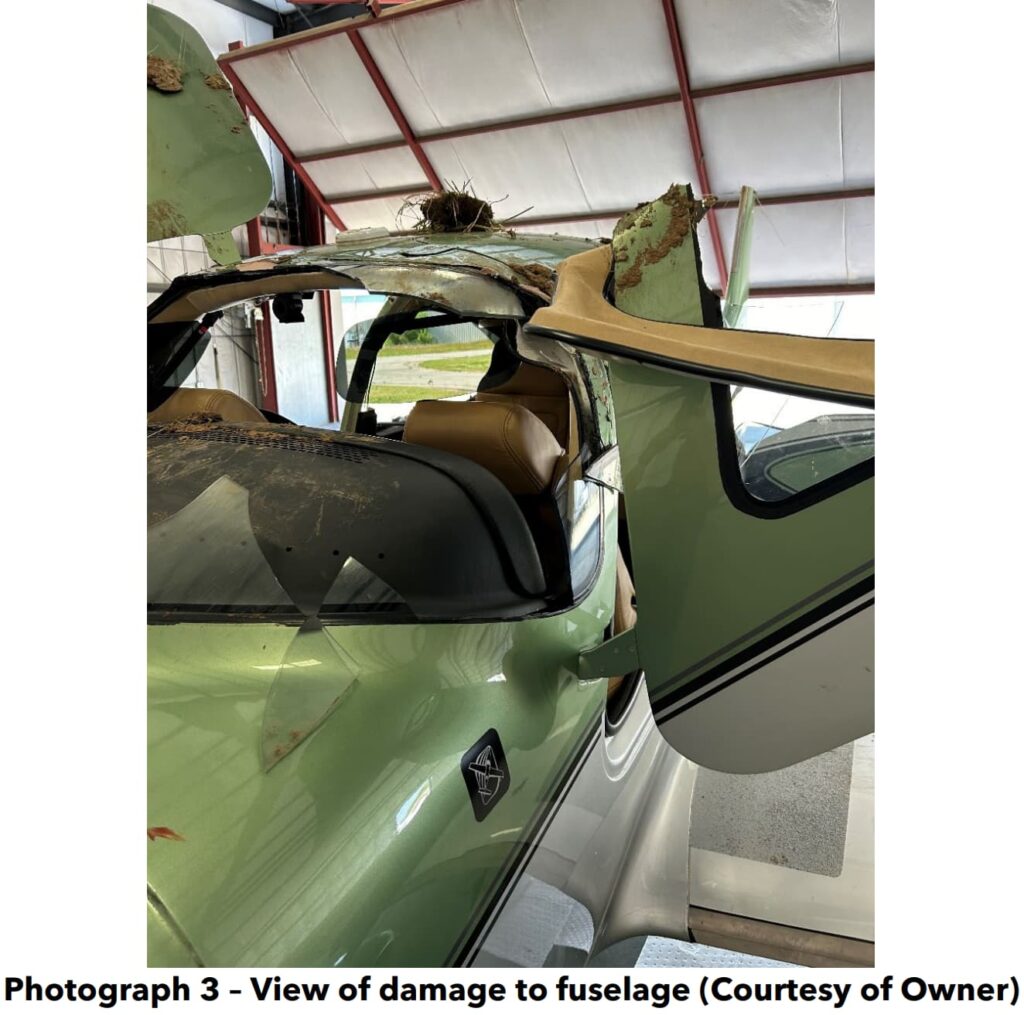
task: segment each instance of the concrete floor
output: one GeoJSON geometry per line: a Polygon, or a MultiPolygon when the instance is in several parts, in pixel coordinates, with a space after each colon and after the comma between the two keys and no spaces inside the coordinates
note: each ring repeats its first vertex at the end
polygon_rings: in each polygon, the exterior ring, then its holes
{"type": "Polygon", "coordinates": [[[381,356],[377,359],[370,393],[372,397],[373,385],[409,385],[457,389],[469,392],[475,391],[484,371],[450,371],[426,369],[420,364],[428,361],[447,360],[488,355],[487,350],[457,351],[396,356],[381,356]]]}
{"type": "Polygon", "coordinates": [[[760,776],[735,776],[702,772],[695,790],[690,859],[690,899],[693,906],[865,940],[874,939],[874,734],[848,745],[777,773],[760,776]]]}

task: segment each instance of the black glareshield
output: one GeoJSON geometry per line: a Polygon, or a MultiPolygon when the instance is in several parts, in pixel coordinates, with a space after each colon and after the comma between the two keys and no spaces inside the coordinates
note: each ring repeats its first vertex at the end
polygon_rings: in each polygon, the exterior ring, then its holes
{"type": "Polygon", "coordinates": [[[508,490],[486,469],[452,454],[397,442],[333,438],[323,432],[290,427],[285,433],[269,424],[210,424],[200,427],[186,422],[152,427],[149,444],[149,601],[152,611],[172,616],[270,614],[320,618],[405,612],[422,619],[450,620],[527,614],[543,606],[544,573],[528,527],[508,490]]]}

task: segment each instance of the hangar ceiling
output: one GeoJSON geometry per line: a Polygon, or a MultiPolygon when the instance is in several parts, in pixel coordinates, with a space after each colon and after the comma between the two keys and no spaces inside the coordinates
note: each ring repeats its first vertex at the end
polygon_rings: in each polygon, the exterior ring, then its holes
{"type": "Polygon", "coordinates": [[[412,221],[399,218],[405,199],[445,183],[468,184],[519,231],[607,236],[622,212],[663,192],[670,183],[691,181],[697,194],[717,194],[720,203],[702,224],[706,277],[718,288],[730,259],[739,187],[749,183],[760,195],[751,266],[753,293],[791,294],[871,292],[874,278],[873,0],[478,0],[415,0],[371,16],[346,20],[223,55],[220,66],[338,229],[410,227],[412,221]]]}

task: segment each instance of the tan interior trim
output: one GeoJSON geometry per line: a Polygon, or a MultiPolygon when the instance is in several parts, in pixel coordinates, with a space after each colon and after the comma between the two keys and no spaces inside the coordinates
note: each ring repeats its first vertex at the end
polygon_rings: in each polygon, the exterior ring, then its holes
{"type": "Polygon", "coordinates": [[[228,390],[201,388],[182,387],[175,390],[164,402],[148,415],[147,419],[150,424],[181,420],[196,415],[212,415],[226,422],[265,422],[265,418],[258,408],[240,396],[228,390]]]}
{"type": "Polygon", "coordinates": [[[486,468],[499,478],[514,495],[536,495],[548,488],[563,450],[547,426],[531,412],[515,402],[468,401],[456,402],[421,400],[414,405],[407,418],[403,438],[406,442],[445,450],[469,459],[486,468]]]}
{"type": "Polygon", "coordinates": [[[696,907],[689,907],[689,925],[692,936],[698,943],[811,967],[874,967],[874,946],[872,942],[791,927],[696,907]]]}
{"type": "MultiPolygon", "coordinates": [[[[268,295],[268,279],[257,278],[250,281],[241,281],[209,286],[186,293],[164,309],[152,319],[152,323],[181,322],[192,321],[211,311],[244,301],[268,295]]],[[[273,294],[323,289],[357,288],[359,284],[336,273],[321,271],[312,271],[304,273],[274,275],[271,285],[273,294]]]]}
{"type": "Polygon", "coordinates": [[[623,313],[604,299],[603,289],[612,266],[612,249],[607,245],[569,257],[559,266],[559,281],[552,306],[538,309],[527,327],[565,333],[600,342],[613,352],[615,348],[649,354],[663,360],[708,371],[720,371],[727,377],[745,377],[796,386],[826,393],[848,394],[860,398],[874,396],[874,342],[844,339],[820,339],[782,334],[699,327],[650,321],[623,313]]]}

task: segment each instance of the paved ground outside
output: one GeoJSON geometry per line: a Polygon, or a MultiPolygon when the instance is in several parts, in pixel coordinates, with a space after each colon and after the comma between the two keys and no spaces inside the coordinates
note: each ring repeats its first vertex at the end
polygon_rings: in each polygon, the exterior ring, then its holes
{"type": "MultiPolygon", "coordinates": [[[[434,386],[446,389],[456,389],[468,392],[475,391],[480,378],[485,371],[480,373],[425,369],[421,364],[428,361],[449,360],[486,355],[477,349],[440,353],[425,352],[408,355],[377,358],[370,395],[372,400],[372,388],[377,385],[429,387],[434,386]]],[[[348,359],[349,370],[354,365],[354,359],[348,359]]]]}

